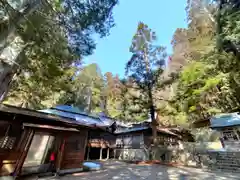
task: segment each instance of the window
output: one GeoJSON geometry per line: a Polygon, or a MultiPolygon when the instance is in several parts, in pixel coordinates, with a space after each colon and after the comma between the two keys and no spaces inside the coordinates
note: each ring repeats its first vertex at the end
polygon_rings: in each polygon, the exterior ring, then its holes
{"type": "Polygon", "coordinates": [[[4,136],[5,137],[0,137],[0,148],[3,149],[13,149],[14,145],[16,141],[16,137],[4,136]]]}
{"type": "Polygon", "coordinates": [[[140,148],[140,144],[142,139],[141,140],[141,135],[134,135],[132,139],[132,147],[135,148],[140,148]]]}
{"type": "Polygon", "coordinates": [[[25,167],[33,166],[37,166],[42,164],[46,162],[48,159],[49,152],[52,148],[53,147],[54,137],[52,136],[39,134],[35,134],[34,136],[28,152],[27,156],[23,165],[25,167]]]}
{"type": "Polygon", "coordinates": [[[225,141],[237,141],[238,139],[237,135],[233,129],[227,129],[222,132],[223,138],[225,141]]]}
{"type": "Polygon", "coordinates": [[[132,144],[132,136],[128,135],[126,135],[123,140],[124,146],[127,147],[131,146],[132,144]]]}
{"type": "Polygon", "coordinates": [[[116,146],[119,148],[123,146],[124,145],[123,138],[122,136],[118,136],[116,140],[116,146]]]}
{"type": "Polygon", "coordinates": [[[0,123],[0,149],[9,150],[13,149],[16,142],[17,142],[17,138],[21,137],[20,136],[19,126],[15,126],[6,122],[4,122],[4,121],[0,123]]]}

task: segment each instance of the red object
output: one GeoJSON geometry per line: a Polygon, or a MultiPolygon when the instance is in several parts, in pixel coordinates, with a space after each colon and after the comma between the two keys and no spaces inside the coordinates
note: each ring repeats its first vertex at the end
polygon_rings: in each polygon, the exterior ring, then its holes
{"type": "Polygon", "coordinates": [[[50,161],[54,161],[55,159],[55,153],[52,152],[50,156],[50,161]]]}

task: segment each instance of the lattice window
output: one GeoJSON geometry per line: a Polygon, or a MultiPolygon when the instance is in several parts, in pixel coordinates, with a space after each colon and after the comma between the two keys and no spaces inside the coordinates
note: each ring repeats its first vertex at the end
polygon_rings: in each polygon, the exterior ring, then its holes
{"type": "Polygon", "coordinates": [[[237,141],[238,139],[237,135],[236,134],[233,129],[228,129],[222,132],[224,140],[227,141],[237,141]]]}
{"type": "Polygon", "coordinates": [[[14,149],[14,147],[16,143],[20,137],[21,135],[21,131],[20,126],[11,124],[7,122],[3,121],[1,121],[0,124],[0,149],[6,150],[10,150],[14,149]]]}
{"type": "Polygon", "coordinates": [[[16,141],[16,137],[4,136],[5,137],[0,137],[0,148],[3,149],[10,149],[8,150],[13,149],[14,145],[16,141]]]}

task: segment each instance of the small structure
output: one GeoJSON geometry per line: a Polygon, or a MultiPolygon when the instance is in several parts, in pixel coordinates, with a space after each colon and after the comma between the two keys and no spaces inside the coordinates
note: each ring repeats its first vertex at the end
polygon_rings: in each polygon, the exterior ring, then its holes
{"type": "Polygon", "coordinates": [[[211,159],[214,159],[214,164],[213,162],[212,168],[231,171],[240,172],[240,114],[238,113],[231,113],[227,114],[220,114],[215,116],[211,118],[210,123],[210,127],[215,130],[219,131],[221,135],[221,141],[223,148],[213,152],[210,152],[211,159]]]}
{"type": "MultiPolygon", "coordinates": [[[[85,148],[87,143],[88,131],[91,129],[106,129],[106,126],[98,126],[94,123],[84,123],[80,121],[76,121],[76,118],[68,116],[57,115],[25,109],[12,106],[0,105],[0,113],[1,117],[0,124],[0,177],[5,176],[10,176],[15,177],[35,173],[41,173],[52,172],[62,173],[78,171],[82,169],[82,164],[84,160],[85,148]]],[[[72,113],[73,117],[76,114],[72,113]]],[[[59,113],[61,110],[57,109],[59,113]]]]}
{"type": "Polygon", "coordinates": [[[221,134],[221,141],[224,148],[228,151],[239,151],[240,153],[240,142],[239,144],[240,138],[240,114],[238,113],[230,113],[228,114],[220,114],[215,116],[211,118],[210,123],[210,127],[215,130],[219,131],[221,134]]]}
{"type": "MultiPolygon", "coordinates": [[[[122,159],[125,160],[148,160],[150,155],[149,151],[150,151],[152,143],[152,129],[149,121],[137,124],[133,124],[132,127],[126,128],[117,129],[115,133],[117,137],[116,142],[116,158],[122,159]]],[[[163,147],[167,147],[176,145],[178,142],[178,140],[181,140],[181,136],[171,131],[171,129],[167,128],[158,128],[158,135],[159,145],[163,147]]],[[[160,156],[164,156],[165,152],[163,150],[161,154],[159,154],[159,159],[163,159],[165,157],[160,157],[160,156]]]]}
{"type": "Polygon", "coordinates": [[[98,129],[93,129],[89,131],[88,141],[87,145],[86,150],[85,160],[106,160],[114,158],[114,153],[116,137],[115,135],[109,132],[98,129]]]}

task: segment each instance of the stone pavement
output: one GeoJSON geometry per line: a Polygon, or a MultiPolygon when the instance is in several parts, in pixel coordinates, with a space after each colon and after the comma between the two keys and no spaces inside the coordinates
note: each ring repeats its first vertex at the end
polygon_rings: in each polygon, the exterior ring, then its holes
{"type": "Polygon", "coordinates": [[[181,167],[178,168],[159,165],[139,165],[129,164],[122,162],[114,161],[109,162],[105,162],[103,170],[97,172],[77,173],[79,174],[68,175],[60,177],[60,180],[240,180],[240,174],[227,173],[217,172],[208,172],[200,169],[181,167]]]}

